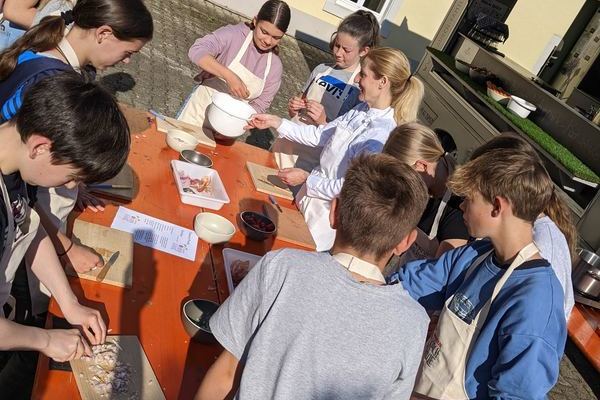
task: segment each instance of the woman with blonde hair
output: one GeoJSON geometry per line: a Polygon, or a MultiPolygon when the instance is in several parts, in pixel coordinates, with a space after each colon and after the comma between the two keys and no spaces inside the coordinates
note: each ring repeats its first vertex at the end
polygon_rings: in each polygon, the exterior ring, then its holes
{"type": "Polygon", "coordinates": [[[416,259],[436,258],[446,251],[466,244],[469,237],[468,232],[462,217],[462,212],[459,207],[463,199],[453,195],[446,185],[448,178],[454,169],[455,161],[444,149],[437,134],[431,129],[419,123],[413,122],[401,125],[394,129],[390,135],[384,147],[383,152],[392,156],[404,163],[411,166],[420,174],[428,189],[430,197],[427,207],[418,225],[416,241],[402,257],[399,266],[416,259]]]}
{"type": "Polygon", "coordinates": [[[399,50],[390,48],[375,48],[368,53],[361,62],[361,70],[356,80],[360,89],[359,99],[361,103],[345,114],[324,125],[317,126],[297,124],[274,115],[258,114],[253,117],[249,127],[255,127],[260,129],[273,128],[277,129],[279,136],[312,147],[322,147],[319,165],[309,173],[299,168],[287,168],[280,170],[278,175],[286,185],[295,186],[302,185],[296,196],[296,203],[303,214],[319,251],[328,250],[333,243],[335,232],[331,227],[329,221],[330,201],[340,193],[346,171],[352,159],[363,153],[370,152],[380,152],[390,133],[397,124],[415,120],[424,91],[422,82],[411,74],[409,62],[405,55],[399,50]]]}

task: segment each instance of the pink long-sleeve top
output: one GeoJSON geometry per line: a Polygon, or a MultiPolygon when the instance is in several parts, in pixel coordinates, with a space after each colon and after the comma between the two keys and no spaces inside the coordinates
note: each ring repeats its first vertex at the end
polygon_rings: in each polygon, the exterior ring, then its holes
{"type": "MultiPolygon", "coordinates": [[[[236,56],[248,34],[252,34],[250,28],[243,23],[233,25],[227,25],[220,28],[195,41],[188,53],[189,59],[197,65],[200,59],[206,55],[211,55],[220,63],[226,66],[230,64],[236,56]]],[[[248,103],[259,113],[265,112],[269,107],[281,84],[282,66],[280,58],[273,53],[270,71],[267,75],[262,93],[256,98],[248,103]]],[[[263,79],[267,64],[268,54],[258,50],[252,41],[240,60],[241,64],[258,77],[263,79]]],[[[202,71],[203,80],[212,76],[206,72],[202,71]]]]}

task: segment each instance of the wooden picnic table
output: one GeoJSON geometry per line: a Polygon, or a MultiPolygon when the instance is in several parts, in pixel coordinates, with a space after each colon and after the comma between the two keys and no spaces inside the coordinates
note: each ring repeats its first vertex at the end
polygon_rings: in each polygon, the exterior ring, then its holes
{"type": "MultiPolygon", "coordinates": [[[[191,298],[204,298],[221,303],[229,295],[222,258],[223,245],[209,245],[199,239],[195,262],[138,245],[134,246],[133,286],[129,290],[97,282],[69,277],[69,283],[82,303],[100,310],[113,334],[137,335],[167,399],[191,399],[203,376],[221,350],[220,345],[208,345],[192,342],[184,330],[180,317],[182,305],[191,298]]],[[[129,160],[139,182],[139,192],[130,204],[109,204],[103,212],[95,213],[87,211],[76,217],[82,220],[109,227],[120,205],[193,230],[193,217],[203,209],[181,203],[171,171],[170,161],[178,158],[178,153],[167,147],[164,136],[154,123],[145,130],[132,133],[132,147],[129,160]]],[[[217,211],[207,210],[225,216],[237,226],[237,214],[244,209],[261,210],[261,204],[268,202],[267,195],[256,192],[245,166],[246,161],[273,166],[272,154],[267,151],[239,142],[226,145],[217,144],[216,150],[201,146],[197,149],[211,156],[232,202],[217,211]]],[[[74,376],[71,372],[49,369],[49,359],[40,353],[32,397],[34,399],[80,399],[74,376]]],[[[225,246],[260,255],[270,250],[285,247],[298,247],[275,238],[260,242],[247,239],[239,230],[225,246]]],[[[46,327],[52,327],[52,315],[63,317],[57,305],[52,299],[46,327]]],[[[281,207],[294,207],[289,200],[278,199],[281,207]]],[[[145,117],[145,113],[137,116],[138,120],[145,117]]]]}
{"type": "Polygon", "coordinates": [[[598,372],[600,372],[600,310],[579,303],[575,303],[568,324],[568,330],[569,336],[579,349],[586,357],[598,372]]]}

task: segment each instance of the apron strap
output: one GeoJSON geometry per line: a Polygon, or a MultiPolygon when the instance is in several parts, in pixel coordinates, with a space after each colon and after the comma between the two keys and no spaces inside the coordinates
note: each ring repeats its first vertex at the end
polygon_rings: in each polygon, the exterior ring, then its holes
{"type": "Polygon", "coordinates": [[[452,194],[450,190],[446,189],[437,211],[436,215],[433,222],[431,230],[428,236],[430,240],[434,239],[437,235],[440,221],[444,212],[448,202],[450,199],[452,194]]]}
{"type": "MultiPolygon", "coordinates": [[[[272,58],[273,53],[271,52],[269,52],[265,69],[262,86],[264,90],[264,84],[266,81],[266,80],[271,68],[272,58]]],[[[262,93],[262,90],[261,91],[262,93]]]]}
{"type": "Polygon", "coordinates": [[[241,59],[242,57],[245,53],[249,46],[250,42],[252,39],[252,31],[250,31],[246,37],[242,45],[238,51],[238,52],[230,64],[237,63],[241,63],[241,59]]]}
{"type": "Polygon", "coordinates": [[[477,323],[481,319],[485,321],[490,310],[492,302],[493,302],[515,269],[521,265],[534,255],[540,252],[536,245],[532,242],[520,250],[519,252],[513,261],[496,284],[491,297],[484,305],[473,321],[477,323]]]}

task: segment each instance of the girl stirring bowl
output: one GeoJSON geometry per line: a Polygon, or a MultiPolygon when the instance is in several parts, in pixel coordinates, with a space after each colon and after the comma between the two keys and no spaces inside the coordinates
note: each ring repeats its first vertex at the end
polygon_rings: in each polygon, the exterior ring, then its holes
{"type": "Polygon", "coordinates": [[[195,79],[200,82],[183,104],[178,116],[179,120],[200,126],[204,124],[206,108],[212,103],[212,97],[215,92],[222,92],[247,101],[257,112],[262,113],[269,107],[280,86],[282,71],[282,65],[278,55],[278,44],[286,32],[290,19],[290,9],[285,2],[278,0],[269,0],[263,4],[257,15],[251,22],[225,26],[197,40],[189,51],[190,60],[203,70],[195,79]]]}

